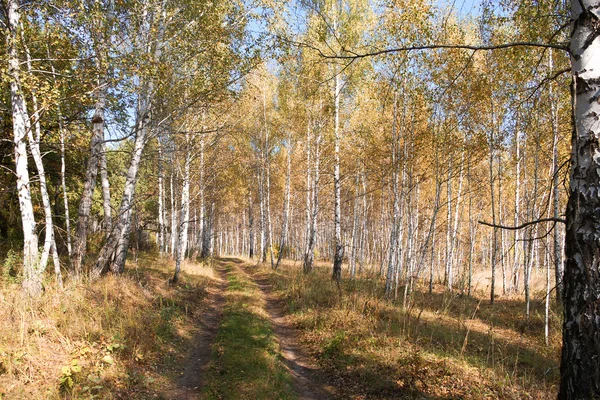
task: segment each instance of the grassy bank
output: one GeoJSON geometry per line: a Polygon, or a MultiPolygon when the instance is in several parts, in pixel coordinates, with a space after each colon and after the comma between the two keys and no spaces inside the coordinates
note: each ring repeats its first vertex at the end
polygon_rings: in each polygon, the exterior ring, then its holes
{"type": "Polygon", "coordinates": [[[401,291],[398,301],[384,299],[381,281],[375,277],[344,281],[341,298],[331,279],[329,267],[320,267],[307,277],[303,275],[299,265],[287,262],[276,272],[264,269],[280,296],[285,298],[292,319],[301,332],[301,340],[310,349],[329,376],[330,382],[346,395],[353,398],[395,398],[534,399],[555,398],[559,374],[557,369],[560,346],[560,328],[558,319],[553,316],[549,346],[545,346],[543,328],[543,304],[539,301],[532,304],[532,318],[527,322],[523,319],[524,304],[521,298],[500,298],[492,308],[484,292],[470,298],[438,288],[430,295],[424,287],[416,286],[407,308],[403,308],[401,291]]]}
{"type": "Polygon", "coordinates": [[[290,377],[280,359],[279,350],[268,316],[265,311],[265,303],[258,287],[231,263],[226,263],[228,286],[226,293],[226,303],[221,324],[214,346],[213,360],[209,369],[209,375],[206,379],[205,397],[211,399],[294,399],[290,377]]]}
{"type": "Polygon", "coordinates": [[[129,398],[161,398],[163,392],[175,385],[179,366],[191,343],[207,286],[211,284],[212,269],[195,264],[184,267],[181,284],[175,287],[169,286],[168,280],[173,270],[173,263],[144,254],[136,264],[128,263],[125,274],[119,277],[107,276],[93,282],[76,283],[67,281],[64,290],[57,290],[49,275],[45,292],[40,299],[29,299],[23,295],[18,282],[3,282],[0,296],[0,398],[15,399],[99,398],[104,399],[129,398]]]}

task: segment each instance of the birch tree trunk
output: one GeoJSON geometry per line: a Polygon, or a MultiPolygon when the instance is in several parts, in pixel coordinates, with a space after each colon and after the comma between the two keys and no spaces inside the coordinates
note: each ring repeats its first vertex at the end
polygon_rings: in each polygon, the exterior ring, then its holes
{"type": "Polygon", "coordinates": [[[353,212],[352,239],[352,246],[349,263],[350,265],[350,275],[353,280],[356,274],[357,249],[359,245],[359,230],[358,226],[359,222],[359,183],[360,175],[357,170],[355,178],[355,194],[353,212]]]}
{"type": "Polygon", "coordinates": [[[158,161],[158,230],[158,238],[159,250],[161,257],[165,252],[165,236],[166,232],[165,225],[165,214],[164,207],[165,209],[164,186],[164,176],[163,163],[162,142],[160,136],[157,139],[158,161]]]}
{"type": "MultiPolygon", "coordinates": [[[[34,138],[30,123],[26,123],[27,136],[32,156],[38,172],[38,177],[40,184],[40,191],[45,219],[45,238],[43,250],[39,262],[39,266],[40,270],[45,270],[47,266],[49,256],[51,252],[55,270],[55,274],[58,286],[62,288],[62,276],[60,268],[60,262],[56,248],[54,226],[50,198],[48,192],[45,170],[40,149],[41,134],[40,113],[38,105],[36,90],[32,88],[31,93],[32,107],[34,124],[35,138],[34,138]]],[[[21,23],[21,36],[25,50],[28,72],[32,74],[31,57],[30,52],[23,35],[23,28],[21,23]]]]}
{"type": "MultiPolygon", "coordinates": [[[[494,227],[492,233],[491,254],[491,258],[490,262],[491,266],[491,272],[490,303],[494,305],[495,293],[495,279],[497,255],[497,235],[498,229],[496,226],[496,205],[495,200],[494,177],[494,149],[495,145],[494,140],[495,140],[494,133],[495,126],[492,126],[489,139],[489,172],[491,203],[492,220],[494,227]]],[[[492,111],[492,125],[494,125],[494,116],[493,101],[491,98],[490,100],[492,111]]]]}
{"type": "MultiPolygon", "coordinates": [[[[335,240],[335,249],[333,265],[332,279],[337,283],[338,287],[341,281],[341,273],[344,250],[341,231],[341,192],[340,169],[340,135],[339,131],[340,107],[340,77],[336,67],[335,70],[334,99],[334,189],[334,218],[335,240]]],[[[336,30],[335,21],[334,23],[334,30],[336,30]]]]}
{"type": "Polygon", "coordinates": [[[6,5],[8,20],[8,73],[10,81],[10,88],[13,128],[13,137],[15,149],[15,171],[17,182],[17,190],[24,238],[23,257],[23,288],[30,296],[39,296],[42,291],[42,285],[43,271],[38,262],[38,240],[32,202],[28,166],[26,141],[27,131],[27,124],[29,117],[21,88],[20,71],[20,63],[18,55],[18,46],[20,15],[20,6],[18,0],[7,0],[6,5]]]}
{"type": "Polygon", "coordinates": [[[202,256],[202,251],[204,240],[205,203],[204,176],[205,172],[204,170],[205,150],[205,136],[204,132],[200,135],[199,174],[199,181],[198,185],[199,189],[200,205],[200,210],[199,233],[197,236],[197,241],[194,252],[192,258],[194,260],[196,260],[199,250],[202,256]]]}
{"type": "Polygon", "coordinates": [[[138,122],[136,125],[136,135],[133,152],[129,167],[127,173],[122,197],[117,222],[106,242],[99,253],[98,259],[93,269],[90,274],[92,278],[96,278],[109,269],[115,274],[119,274],[123,272],[128,248],[134,202],[134,198],[137,181],[137,175],[139,168],[143,151],[147,142],[148,131],[147,122],[147,110],[144,106],[143,111],[138,114],[138,122]]]}
{"type": "Polygon", "coordinates": [[[398,168],[398,160],[397,115],[397,95],[395,92],[394,97],[391,143],[392,157],[392,175],[393,215],[390,232],[390,241],[388,257],[388,263],[385,284],[385,296],[391,296],[393,288],[393,282],[394,274],[397,262],[398,234],[400,213],[399,212],[399,204],[400,200],[398,190],[399,183],[398,168]]]}
{"type": "Polygon", "coordinates": [[[71,262],[76,278],[80,276],[82,271],[83,261],[86,253],[88,229],[94,189],[95,188],[99,161],[103,149],[106,90],[105,82],[100,81],[96,93],[95,111],[91,121],[93,125],[90,146],[90,156],[87,163],[86,172],[83,188],[78,210],[78,220],[75,232],[71,262]]]}
{"type": "Polygon", "coordinates": [[[319,190],[320,168],[320,149],[322,136],[320,127],[317,127],[317,136],[315,142],[315,154],[314,175],[314,179],[312,187],[313,200],[311,210],[312,208],[312,214],[310,217],[310,230],[307,242],[307,247],[304,259],[303,270],[305,274],[312,272],[314,261],[314,250],[317,238],[317,218],[319,210],[319,190]]]}
{"type": "Polygon", "coordinates": [[[254,240],[255,242],[254,234],[254,230],[253,207],[253,199],[251,191],[249,191],[248,214],[248,228],[249,232],[248,255],[251,260],[254,256],[254,240]]]}
{"type": "Polygon", "coordinates": [[[170,189],[171,221],[171,226],[170,241],[171,245],[170,252],[172,258],[174,259],[175,257],[176,246],[177,240],[176,240],[178,232],[177,225],[176,204],[174,188],[174,175],[172,170],[170,177],[170,189]]]}
{"type": "MultiPolygon", "coordinates": [[[[65,132],[62,113],[59,100],[57,105],[58,123],[59,127],[60,143],[61,170],[60,174],[61,180],[61,185],[65,215],[65,228],[67,240],[67,250],[69,259],[71,258],[72,248],[70,225],[70,216],[66,182],[65,146],[65,132]]],[[[50,62],[51,71],[54,77],[56,73],[53,62],[50,62]]],[[[47,55],[48,59],[51,59],[49,48],[47,45],[47,55]]],[[[55,85],[56,83],[55,77],[53,78],[55,85]]]]}
{"type": "Polygon", "coordinates": [[[106,147],[103,142],[102,147],[100,154],[100,170],[102,193],[103,202],[104,220],[104,229],[108,235],[112,228],[112,218],[111,203],[110,186],[108,178],[108,174],[106,152],[106,147]]]}
{"type": "Polygon", "coordinates": [[[289,221],[290,205],[290,197],[291,175],[291,162],[292,150],[291,137],[292,136],[288,135],[287,142],[287,160],[286,181],[284,199],[284,205],[283,216],[282,229],[280,243],[279,248],[279,252],[276,264],[274,268],[276,269],[278,268],[287,244],[288,225],[289,221]]]}
{"type": "Polygon", "coordinates": [[[191,150],[190,147],[190,139],[189,128],[186,132],[186,151],[181,199],[180,220],[180,226],[178,240],[176,262],[175,272],[171,281],[174,285],[178,282],[179,274],[181,269],[181,265],[185,257],[187,247],[190,210],[189,203],[190,179],[191,150]]]}
{"type": "Polygon", "coordinates": [[[597,118],[600,112],[597,93],[600,89],[600,44],[598,38],[600,32],[597,28],[599,0],[571,1],[572,37],[570,47],[573,82],[574,122],[572,158],[565,241],[566,263],[564,274],[564,316],[562,357],[560,371],[561,379],[558,399],[588,399],[600,397],[600,334],[600,275],[599,271],[600,253],[600,221],[597,211],[600,207],[600,156],[600,129],[597,118]]]}
{"type": "MultiPolygon", "coordinates": [[[[558,146],[559,136],[559,126],[557,104],[557,100],[554,91],[555,82],[549,83],[549,94],[551,105],[551,114],[553,138],[553,154],[552,158],[553,172],[552,180],[553,196],[553,217],[558,220],[560,213],[559,173],[558,146]]],[[[560,241],[559,227],[555,224],[553,231],[553,241],[554,263],[555,280],[557,301],[560,303],[562,300],[563,288],[563,271],[562,248],[560,241]]],[[[553,71],[553,57],[552,48],[549,51],[549,70],[553,71]]]]}
{"type": "Polygon", "coordinates": [[[264,182],[264,160],[261,160],[260,170],[257,176],[258,180],[259,209],[260,213],[260,262],[262,263],[266,262],[267,244],[267,225],[266,206],[264,182]]]}

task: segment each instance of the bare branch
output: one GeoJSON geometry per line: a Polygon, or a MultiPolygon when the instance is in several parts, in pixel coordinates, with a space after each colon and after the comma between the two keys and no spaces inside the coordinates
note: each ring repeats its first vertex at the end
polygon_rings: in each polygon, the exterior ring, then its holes
{"type": "Polygon", "coordinates": [[[531,225],[545,222],[564,223],[566,224],[566,220],[558,218],[543,218],[536,220],[527,222],[522,224],[518,226],[508,226],[496,224],[491,223],[483,221],[478,221],[478,223],[484,225],[496,228],[499,228],[509,230],[519,230],[531,225]]]}

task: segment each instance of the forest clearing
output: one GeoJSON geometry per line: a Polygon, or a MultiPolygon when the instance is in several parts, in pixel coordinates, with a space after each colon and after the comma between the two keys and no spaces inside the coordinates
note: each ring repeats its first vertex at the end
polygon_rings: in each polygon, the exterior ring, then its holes
{"type": "Polygon", "coordinates": [[[600,53],[600,0],[542,1],[440,0],[222,0],[0,0],[0,85],[0,399],[397,399],[600,399],[600,53]]]}

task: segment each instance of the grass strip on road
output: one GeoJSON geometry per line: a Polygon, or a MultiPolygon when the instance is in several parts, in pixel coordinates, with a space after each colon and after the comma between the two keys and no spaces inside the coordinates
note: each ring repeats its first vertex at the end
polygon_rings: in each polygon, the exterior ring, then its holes
{"type": "Polygon", "coordinates": [[[212,363],[206,380],[205,397],[209,399],[295,399],[291,378],[282,362],[277,341],[272,329],[259,288],[252,282],[235,266],[228,264],[227,269],[228,288],[225,295],[226,299],[222,321],[215,343],[212,363]]]}

